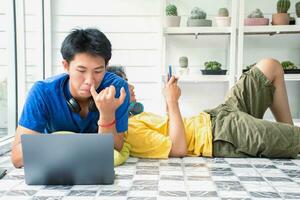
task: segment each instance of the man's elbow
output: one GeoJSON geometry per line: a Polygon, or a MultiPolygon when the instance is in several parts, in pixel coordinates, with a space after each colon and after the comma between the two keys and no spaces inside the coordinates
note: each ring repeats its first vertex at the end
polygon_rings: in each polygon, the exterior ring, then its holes
{"type": "Polygon", "coordinates": [[[124,143],[123,139],[122,141],[118,141],[118,143],[115,143],[114,148],[118,151],[120,152],[122,150],[124,143]]]}
{"type": "Polygon", "coordinates": [[[15,168],[19,168],[23,167],[23,163],[21,158],[20,157],[18,158],[12,154],[11,159],[12,163],[15,168]]]}

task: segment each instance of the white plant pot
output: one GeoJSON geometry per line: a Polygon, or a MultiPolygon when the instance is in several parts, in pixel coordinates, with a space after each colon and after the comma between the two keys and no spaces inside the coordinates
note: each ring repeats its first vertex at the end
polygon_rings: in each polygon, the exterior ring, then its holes
{"type": "Polygon", "coordinates": [[[180,16],[166,16],[165,19],[165,26],[168,27],[176,27],[180,26],[180,22],[181,18],[180,16]]]}
{"type": "Polygon", "coordinates": [[[231,17],[215,17],[216,26],[219,27],[227,27],[231,25],[231,17]]]}
{"type": "Polygon", "coordinates": [[[300,25],[300,18],[296,18],[296,25],[300,25]]]}
{"type": "Polygon", "coordinates": [[[176,76],[185,76],[189,75],[189,67],[184,68],[182,67],[177,67],[175,68],[176,72],[176,76]]]}

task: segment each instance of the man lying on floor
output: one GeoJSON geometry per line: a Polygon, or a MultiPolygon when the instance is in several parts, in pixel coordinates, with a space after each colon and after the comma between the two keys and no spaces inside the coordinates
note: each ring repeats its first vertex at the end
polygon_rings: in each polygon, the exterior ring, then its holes
{"type": "MultiPolygon", "coordinates": [[[[243,74],[239,80],[228,93],[224,103],[212,109],[201,112],[196,116],[188,118],[182,118],[180,111],[178,100],[181,94],[180,89],[177,84],[178,79],[173,76],[166,84],[164,91],[167,107],[167,117],[163,117],[152,113],[144,112],[134,115],[129,118],[129,124],[128,131],[125,135],[125,143],[128,143],[121,152],[124,162],[127,157],[128,149],[130,145],[130,155],[135,157],[146,158],[161,158],[191,156],[222,157],[258,157],[281,158],[295,158],[299,152],[300,148],[300,128],[293,125],[284,79],[284,73],[281,64],[277,61],[273,59],[264,59],[257,63],[255,67],[243,74]],[[270,108],[277,122],[272,122],[262,119],[267,108],[270,108]]],[[[108,67],[108,71],[113,72],[127,80],[126,75],[122,67],[108,67]]],[[[129,84],[130,94],[130,100],[133,105],[135,101],[134,87],[129,84]]]]}

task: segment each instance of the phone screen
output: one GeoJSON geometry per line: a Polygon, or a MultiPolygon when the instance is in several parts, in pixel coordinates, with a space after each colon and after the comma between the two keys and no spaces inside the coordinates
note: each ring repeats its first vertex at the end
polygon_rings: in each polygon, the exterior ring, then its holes
{"type": "Polygon", "coordinates": [[[0,169],[0,179],[4,177],[6,175],[7,171],[8,170],[2,169],[0,169]]]}
{"type": "Polygon", "coordinates": [[[173,66],[169,65],[168,74],[168,81],[172,76],[172,67],[173,66]]]}

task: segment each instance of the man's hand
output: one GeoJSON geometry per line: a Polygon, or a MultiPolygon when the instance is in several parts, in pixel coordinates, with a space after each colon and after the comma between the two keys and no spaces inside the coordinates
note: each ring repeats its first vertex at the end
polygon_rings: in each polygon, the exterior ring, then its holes
{"type": "Polygon", "coordinates": [[[116,90],[115,92],[115,87],[112,85],[104,89],[98,94],[95,89],[93,85],[90,90],[90,91],[97,107],[101,115],[110,115],[113,113],[115,113],[116,109],[124,102],[126,95],[125,89],[122,87],[120,91],[120,95],[119,98],[115,98],[116,90]]]}
{"type": "Polygon", "coordinates": [[[181,91],[178,85],[177,86],[178,78],[175,77],[173,75],[167,83],[164,89],[164,93],[166,101],[168,105],[171,103],[177,103],[181,95],[181,91]]]}

